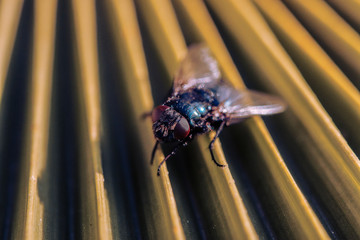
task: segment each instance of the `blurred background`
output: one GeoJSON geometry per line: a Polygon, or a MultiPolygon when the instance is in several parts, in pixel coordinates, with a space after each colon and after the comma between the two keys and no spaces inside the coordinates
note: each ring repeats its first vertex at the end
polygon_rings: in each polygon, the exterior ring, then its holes
{"type": "Polygon", "coordinates": [[[257,0],[106,0],[102,1],[82,0],[0,0],[0,239],[293,239],[358,239],[360,235],[360,54],[360,0],[287,0],[279,1],[257,0]],[[215,144],[215,156],[226,168],[218,168],[211,159],[207,146],[215,133],[200,136],[163,166],[160,177],[156,176],[157,165],[171,150],[171,146],[164,146],[156,153],[154,166],[149,164],[154,141],[151,120],[141,117],[165,100],[170,92],[174,74],[189,45],[201,42],[208,46],[219,63],[223,76],[238,89],[248,88],[280,96],[289,106],[283,114],[261,118],[256,116],[225,129],[215,144]]]}

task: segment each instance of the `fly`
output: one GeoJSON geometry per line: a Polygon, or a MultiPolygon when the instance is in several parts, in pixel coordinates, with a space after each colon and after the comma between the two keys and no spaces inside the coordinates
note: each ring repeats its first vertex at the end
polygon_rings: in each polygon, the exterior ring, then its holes
{"type": "Polygon", "coordinates": [[[269,115],[283,112],[287,105],[278,97],[250,90],[238,90],[223,80],[216,60],[211,56],[209,48],[201,44],[197,44],[190,47],[175,76],[172,93],[162,105],[156,107],[152,112],[153,131],[156,141],[151,158],[151,164],[153,164],[154,156],[159,143],[177,143],[172,152],[165,157],[158,166],[157,173],[159,177],[161,166],[172,156],[177,152],[180,147],[185,146],[197,135],[216,130],[215,136],[211,141],[209,145],[209,149],[212,159],[218,167],[226,167],[217,162],[213,153],[213,146],[215,141],[225,126],[237,123],[249,117],[256,115],[269,115]]]}

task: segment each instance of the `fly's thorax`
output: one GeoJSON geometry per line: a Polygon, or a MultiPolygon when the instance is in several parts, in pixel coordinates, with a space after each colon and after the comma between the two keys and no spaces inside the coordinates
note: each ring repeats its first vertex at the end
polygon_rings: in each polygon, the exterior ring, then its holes
{"type": "Polygon", "coordinates": [[[182,115],[188,120],[192,128],[201,128],[204,123],[204,120],[212,110],[212,107],[218,104],[212,91],[207,89],[200,89],[194,88],[196,89],[190,89],[186,91],[179,93],[175,96],[170,97],[165,104],[165,105],[169,106],[173,108],[182,115]]]}
{"type": "Polygon", "coordinates": [[[153,124],[153,131],[155,136],[158,141],[163,142],[171,142],[180,141],[184,139],[188,136],[190,131],[190,127],[189,123],[186,118],[174,109],[168,106],[162,105],[154,109],[152,114],[153,124]]]}

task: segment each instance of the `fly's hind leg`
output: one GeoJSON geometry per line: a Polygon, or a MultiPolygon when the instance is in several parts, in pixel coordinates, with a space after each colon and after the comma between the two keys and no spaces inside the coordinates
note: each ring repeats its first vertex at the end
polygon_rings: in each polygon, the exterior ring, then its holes
{"type": "Polygon", "coordinates": [[[209,149],[211,154],[212,159],[218,167],[225,167],[226,165],[221,164],[216,161],[213,151],[213,146],[216,140],[219,136],[219,135],[223,129],[226,123],[225,119],[224,121],[222,121],[219,127],[216,132],[215,136],[212,140],[209,145],[209,149]]]}

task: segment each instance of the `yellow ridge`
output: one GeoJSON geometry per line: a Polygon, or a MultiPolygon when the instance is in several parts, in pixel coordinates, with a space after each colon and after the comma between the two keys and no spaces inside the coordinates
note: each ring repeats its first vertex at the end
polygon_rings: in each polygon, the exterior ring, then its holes
{"type": "Polygon", "coordinates": [[[3,91],[4,91],[5,81],[10,61],[11,55],[15,41],[15,36],[17,31],[22,9],[23,4],[23,0],[4,0],[0,2],[0,62],[0,106],[1,106],[3,91]]]}
{"type": "Polygon", "coordinates": [[[359,15],[360,9],[360,0],[339,1],[338,1],[335,0],[331,1],[332,6],[333,5],[346,15],[351,21],[357,25],[358,29],[360,28],[360,13],[359,15]]]}
{"type": "Polygon", "coordinates": [[[56,12],[57,0],[44,1],[38,0],[35,3],[35,11],[33,53],[30,86],[30,95],[28,101],[28,108],[26,123],[25,142],[20,177],[15,217],[16,221],[13,226],[13,233],[14,239],[43,239],[45,236],[44,224],[51,219],[46,219],[44,199],[41,197],[46,194],[44,185],[43,193],[39,189],[39,184],[46,174],[45,169],[48,163],[48,145],[50,118],[51,97],[53,76],[53,66],[55,34],[56,12]]]}
{"type": "Polygon", "coordinates": [[[82,143],[80,167],[81,190],[80,205],[82,209],[82,215],[81,222],[83,238],[88,239],[94,238],[107,239],[112,239],[112,231],[108,199],[104,184],[105,179],[103,174],[101,152],[100,142],[102,135],[102,124],[100,104],[100,92],[98,66],[98,58],[97,47],[95,2],[91,1],[73,0],[72,4],[76,42],[79,77],[79,88],[81,99],[79,100],[83,103],[81,115],[84,122],[80,124],[82,131],[82,143]]]}
{"type": "Polygon", "coordinates": [[[299,132],[297,128],[292,128],[292,134],[294,138],[302,138],[308,135],[309,139],[305,140],[308,147],[308,154],[312,160],[310,164],[315,168],[325,187],[339,203],[348,220],[352,225],[354,231],[359,231],[356,227],[360,222],[359,210],[360,194],[359,182],[360,178],[359,160],[347,144],[343,137],[304,80],[300,73],[273,34],[261,16],[250,2],[245,0],[239,1],[232,0],[221,3],[214,1],[209,1],[212,8],[224,23],[226,27],[253,65],[259,77],[271,87],[277,90],[289,104],[289,109],[306,130],[306,132],[299,132]]]}
{"type": "MultiPolygon", "coordinates": [[[[146,206],[144,210],[148,237],[152,239],[185,239],[184,233],[167,171],[166,166],[162,167],[160,177],[157,176],[155,168],[149,163],[153,145],[155,144],[152,128],[152,124],[150,119],[143,119],[142,115],[152,110],[153,104],[147,67],[134,5],[133,0],[125,0],[121,1],[111,0],[106,2],[109,15],[109,19],[113,24],[113,31],[116,42],[116,49],[121,65],[123,76],[121,80],[126,83],[126,87],[123,91],[132,92],[129,96],[135,127],[134,131],[138,136],[142,150],[142,159],[137,164],[137,171],[141,171],[137,177],[141,187],[138,190],[142,200],[143,205],[146,206]]],[[[163,154],[157,153],[155,162],[161,161],[164,157],[163,154]]],[[[159,147],[158,152],[162,152],[159,147]]]]}
{"type": "Polygon", "coordinates": [[[325,1],[319,0],[305,0],[299,1],[285,0],[285,3],[289,6],[291,6],[291,10],[297,13],[306,26],[333,51],[334,51],[339,58],[346,63],[353,73],[353,81],[360,82],[360,35],[343,20],[325,1]]]}
{"type": "Polygon", "coordinates": [[[318,91],[318,95],[327,96],[319,99],[327,102],[328,106],[335,106],[331,110],[336,112],[337,118],[341,119],[342,123],[346,125],[348,132],[355,144],[360,145],[360,128],[353,122],[360,122],[360,93],[343,73],[317,43],[305,29],[296,19],[286,7],[279,1],[270,2],[265,0],[254,0],[278,34],[283,44],[288,46],[289,53],[297,64],[303,67],[307,72],[311,72],[306,77],[308,81],[316,87],[318,91]]]}

